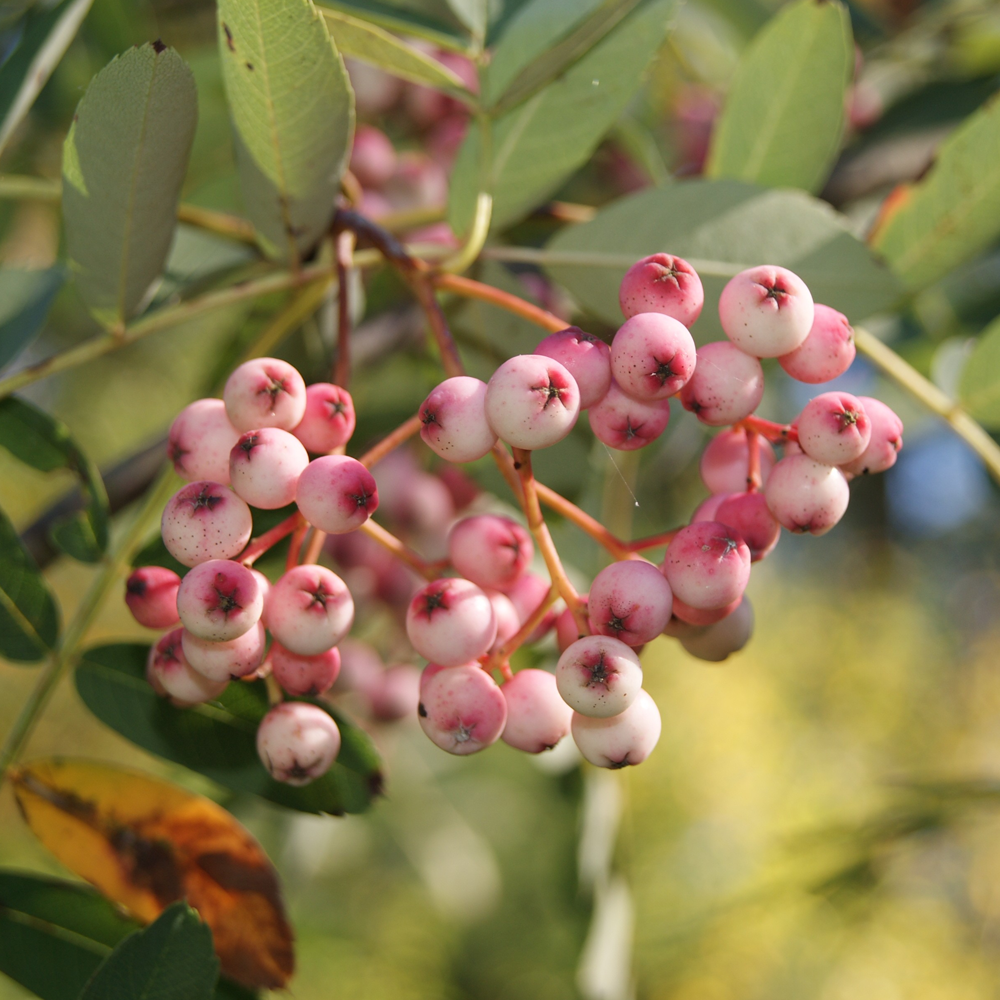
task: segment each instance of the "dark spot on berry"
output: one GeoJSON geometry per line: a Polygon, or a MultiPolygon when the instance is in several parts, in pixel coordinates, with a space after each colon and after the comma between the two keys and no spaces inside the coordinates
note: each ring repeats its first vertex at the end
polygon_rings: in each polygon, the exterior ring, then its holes
{"type": "Polygon", "coordinates": [[[843,432],[849,428],[856,425],[860,416],[858,412],[850,409],[844,409],[838,416],[840,423],[839,432],[843,432]]]}
{"type": "Polygon", "coordinates": [[[546,385],[533,386],[531,390],[543,393],[545,396],[545,401],[542,409],[546,409],[553,400],[559,400],[564,390],[553,384],[550,377],[546,385]]]}
{"type": "Polygon", "coordinates": [[[327,404],[330,410],[329,419],[346,414],[346,404],[340,400],[334,401],[329,401],[328,399],[327,404]]]}
{"type": "Polygon", "coordinates": [[[615,770],[622,769],[629,766],[630,762],[627,754],[622,760],[615,762],[614,761],[610,763],[610,769],[615,770]]]}
{"type": "Polygon", "coordinates": [[[186,455],[189,454],[189,450],[184,448],[178,440],[171,438],[168,442],[167,452],[168,458],[175,467],[175,471],[179,472],[183,470],[183,460],[186,455]]]}
{"type": "Polygon", "coordinates": [[[421,412],[420,417],[422,425],[425,426],[436,425],[441,426],[437,413],[428,409],[426,409],[421,412]]]}
{"type": "Polygon", "coordinates": [[[347,493],[348,497],[354,501],[357,509],[362,509],[367,510],[369,502],[375,494],[370,492],[362,485],[358,493],[347,493]]]}
{"type": "Polygon", "coordinates": [[[601,650],[598,661],[591,669],[591,675],[587,686],[598,685],[606,685],[613,671],[608,670],[605,660],[605,652],[601,650]]]}
{"type": "Polygon", "coordinates": [[[424,595],[424,610],[429,616],[436,610],[441,609],[448,610],[448,605],[444,591],[435,591],[424,595]]]}
{"type": "Polygon", "coordinates": [[[425,707],[421,701],[418,705],[418,715],[422,718],[426,718],[428,714],[425,707]]]}
{"type": "MultiPolygon", "coordinates": [[[[609,612],[609,620],[605,623],[605,627],[619,634],[626,629],[626,621],[627,615],[623,618],[618,616],[613,612],[609,612]]],[[[603,661],[603,653],[602,658],[603,661]]]]}
{"type": "Polygon", "coordinates": [[[266,395],[270,397],[270,405],[272,412],[277,398],[282,393],[288,391],[284,379],[276,378],[267,373],[268,384],[258,391],[258,395],[266,395]]]}
{"type": "Polygon", "coordinates": [[[333,596],[326,592],[325,588],[321,582],[315,591],[310,591],[312,599],[309,606],[319,605],[326,609],[328,597],[333,596]]]}
{"type": "Polygon", "coordinates": [[[131,595],[140,597],[145,595],[148,586],[146,581],[140,577],[135,579],[130,579],[127,583],[127,593],[131,595]]]}

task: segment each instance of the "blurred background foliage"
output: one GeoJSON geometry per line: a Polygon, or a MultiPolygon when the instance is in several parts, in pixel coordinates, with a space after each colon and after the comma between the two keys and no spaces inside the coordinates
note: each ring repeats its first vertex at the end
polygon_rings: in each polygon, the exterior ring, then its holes
{"type": "MultiPolygon", "coordinates": [[[[884,398],[906,421],[906,448],[889,474],[856,483],[845,522],[823,539],[786,537],[750,585],[759,623],[751,645],[721,666],[709,666],[660,639],[643,653],[647,684],[665,719],[661,745],[644,767],[585,778],[573,759],[530,759],[504,746],[469,760],[439,754],[410,723],[376,732],[390,773],[387,798],[367,815],[336,819],[294,815],[224,794],[189,772],[146,755],[97,723],[65,683],[31,741],[31,755],[69,752],[135,765],[220,799],[261,839],[283,876],[300,949],[294,997],[524,999],[630,996],[658,1000],[902,1000],[995,997],[1000,986],[1000,506],[982,465],[963,444],[860,360],[836,386],[884,398]],[[587,942],[595,891],[622,900],[603,909],[610,923],[587,942]],[[621,810],[614,865],[625,881],[606,883],[602,855],[621,810]]],[[[849,7],[860,54],[850,136],[823,194],[865,234],[888,191],[925,173],[942,138],[1000,87],[1000,5],[976,0],[871,0],[849,7]]],[[[598,206],[628,191],[700,172],[714,119],[744,47],[774,10],[759,0],[688,0],[643,89],[592,161],[565,184],[558,198],[598,206]]],[[[5,172],[57,177],[64,132],[87,83],[113,54],[158,36],[182,53],[198,80],[199,122],[183,199],[205,207],[241,211],[215,40],[214,6],[203,0],[98,0],[4,160],[5,172]]],[[[276,298],[220,311],[41,384],[24,394],[69,424],[82,448],[103,468],[157,438],[181,406],[207,391],[280,301],[276,298]]],[[[645,534],[684,520],[704,493],[696,472],[703,430],[678,414],[668,434],[640,456],[613,456],[581,430],[544,456],[539,477],[622,529],[645,534]]],[[[919,289],[880,329],[911,362],[953,394],[974,338],[1000,311],[1000,248],[993,248],[942,280],[919,289]]],[[[417,336],[359,370],[354,386],[361,447],[411,413],[438,377],[417,336]]],[[[539,331],[486,306],[464,303],[449,311],[472,374],[538,342],[539,331]]],[[[0,263],[34,268],[56,263],[61,238],[57,206],[0,201],[0,263]]],[[[0,506],[22,527],[72,484],[69,473],[37,474],[0,451],[0,506]]],[[[182,283],[245,266],[244,250],[181,225],[167,274],[182,283]]],[[[70,283],[62,289],[33,355],[40,358],[99,330],[70,283]]],[[[18,819],[9,789],[0,790],[0,856],[6,864],[55,872],[55,864],[18,819]]],[[[333,339],[322,312],[287,341],[285,352],[311,380],[328,371],[333,339]]],[[[795,414],[811,393],[769,365],[764,417],[795,414]]],[[[0,663],[0,729],[7,729],[34,680],[30,671],[0,663]]],[[[93,571],[62,559],[48,574],[68,618],[93,571]]],[[[368,319],[408,308],[406,295],[389,274],[366,287],[368,319]]],[[[600,556],[572,529],[559,527],[557,542],[576,571],[592,574],[600,556]]],[[[94,631],[95,642],[139,634],[123,604],[111,602],[94,631]]],[[[531,269],[486,263],[479,278],[530,293],[531,269]]],[[[422,141],[406,118],[368,114],[403,147],[422,141]]],[[[517,240],[539,243],[557,224],[534,216],[517,226],[517,240]]],[[[443,0],[397,1],[446,21],[454,17],[443,0]]],[[[0,25],[13,24],[26,3],[4,2],[0,25]]],[[[497,0],[498,24],[521,4],[497,0]]],[[[0,979],[2,1000],[28,994],[0,979]]]]}

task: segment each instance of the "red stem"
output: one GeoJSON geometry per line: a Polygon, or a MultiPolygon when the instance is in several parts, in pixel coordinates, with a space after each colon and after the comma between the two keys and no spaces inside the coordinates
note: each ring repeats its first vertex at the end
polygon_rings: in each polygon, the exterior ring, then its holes
{"type": "Polygon", "coordinates": [[[748,446],[748,458],[747,491],[755,494],[760,488],[762,484],[760,461],[760,436],[758,432],[748,429],[746,433],[748,446]]]}
{"type": "Polygon", "coordinates": [[[486,284],[459,275],[442,273],[434,274],[431,280],[437,288],[489,303],[526,319],[551,332],[558,332],[567,328],[567,323],[559,317],[524,300],[519,297],[486,284]]]}
{"type": "Polygon", "coordinates": [[[419,415],[414,415],[362,455],[359,460],[365,467],[370,468],[386,457],[391,452],[420,431],[422,425],[419,415]]]}
{"type": "Polygon", "coordinates": [[[754,432],[773,443],[797,442],[798,438],[797,431],[793,425],[781,424],[754,416],[750,416],[733,425],[734,429],[741,428],[749,432],[754,432]]]}
{"type": "Polygon", "coordinates": [[[258,558],[280,541],[306,524],[302,515],[296,512],[277,525],[249,543],[240,558],[243,565],[251,567],[258,558]]]}

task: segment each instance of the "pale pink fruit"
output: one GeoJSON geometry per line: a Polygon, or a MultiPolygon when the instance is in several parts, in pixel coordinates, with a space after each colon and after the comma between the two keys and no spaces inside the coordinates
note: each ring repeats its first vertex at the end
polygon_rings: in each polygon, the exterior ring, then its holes
{"type": "Polygon", "coordinates": [[[754,613],[749,600],[744,596],[739,605],[732,613],[718,623],[701,628],[693,628],[680,636],[681,645],[692,655],[700,659],[711,662],[721,662],[734,653],[744,648],[752,636],[754,623],[754,613]]]}
{"type": "Polygon", "coordinates": [[[751,560],[750,551],[742,537],[731,528],[718,522],[700,522],[680,529],[669,544],[664,559],[663,570],[675,598],[692,607],[705,610],[719,609],[738,599],[742,594],[749,580],[751,560]]]}
{"type": "Polygon", "coordinates": [[[764,383],[763,371],[758,360],[745,353],[726,340],[706,344],[698,349],[695,373],[681,390],[680,399],[685,408],[693,413],[704,423],[714,426],[733,424],[753,413],[763,397],[764,383]]]}
{"type": "Polygon", "coordinates": [[[409,150],[400,154],[393,176],[387,181],[382,190],[395,212],[408,212],[423,208],[443,206],[447,203],[448,191],[448,178],[443,168],[425,153],[418,150],[409,150]]]}
{"type": "Polygon", "coordinates": [[[498,590],[484,590],[492,605],[497,625],[497,632],[496,637],[489,651],[492,653],[498,650],[519,631],[521,624],[519,613],[509,598],[498,590]]]}
{"type": "Polygon", "coordinates": [[[423,683],[418,706],[418,718],[423,731],[440,748],[454,754],[465,755],[476,752],[496,742],[503,732],[507,715],[506,702],[500,689],[488,674],[474,665],[467,664],[439,671],[423,683]]]}
{"type": "Polygon", "coordinates": [[[719,315],[723,330],[736,347],[755,357],[776,357],[790,353],[806,340],[814,321],[814,303],[808,288],[798,276],[784,268],[766,265],[746,270],[732,278],[724,288],[719,301],[719,315]]]}
{"type": "Polygon", "coordinates": [[[859,400],[863,406],[871,424],[871,436],[865,451],[857,458],[842,467],[845,472],[855,475],[883,472],[895,464],[896,458],[903,445],[903,424],[899,417],[887,406],[879,400],[868,397],[860,397],[859,400]]]}
{"type": "Polygon", "coordinates": [[[226,413],[225,405],[221,399],[207,398],[192,402],[180,412],[171,425],[168,438],[168,456],[177,474],[188,481],[211,481],[229,485],[229,454],[239,437],[240,432],[233,427],[226,413]]]}
{"type": "Polygon", "coordinates": [[[182,647],[182,629],[178,628],[166,634],[151,648],[147,664],[147,676],[155,690],[163,696],[168,696],[179,706],[184,707],[206,702],[219,696],[227,685],[228,679],[213,681],[194,670],[186,660],[182,647]]]}
{"type": "Polygon", "coordinates": [[[478,587],[466,579],[444,578],[425,585],[414,597],[407,611],[406,626],[409,639],[415,650],[429,661],[446,666],[455,666],[474,660],[488,652],[496,639],[497,623],[489,597],[478,587]]]}
{"type": "Polygon", "coordinates": [[[611,564],[600,571],[594,579],[589,592],[588,614],[590,627],[593,633],[613,637],[630,646],[638,646],[650,641],[662,632],[671,616],[672,596],[669,584],[658,568],[645,560],[624,560],[611,564]]]}
{"type": "Polygon", "coordinates": [[[581,714],[597,717],[606,717],[619,714],[631,705],[641,688],[642,671],[637,654],[623,642],[608,636],[596,635],[581,638],[569,646],[560,656],[555,673],[559,693],[569,706],[581,714]]]}
{"type": "Polygon", "coordinates": [[[485,402],[487,420],[498,436],[513,447],[529,450],[548,447],[565,438],[575,423],[580,409],[580,395],[577,385],[565,367],[553,359],[537,355],[519,355],[507,361],[496,370],[488,383],[485,402]]]}
{"type": "Polygon", "coordinates": [[[584,758],[595,766],[613,769],[618,769],[643,762],[656,746],[661,732],[660,714],[651,696],[641,689],[630,707],[619,715],[607,718],[590,717],[574,712],[571,725],[573,739],[584,758]]]}
{"type": "Polygon", "coordinates": [[[351,58],[345,58],[345,64],[355,96],[355,103],[359,115],[376,117],[390,110],[400,100],[405,85],[403,81],[375,67],[351,58]]]}
{"type": "Polygon", "coordinates": [[[181,580],[177,574],[167,568],[156,566],[145,566],[134,570],[126,582],[125,601],[136,621],[147,628],[166,629],[178,625],[177,594],[181,580]]]}
{"type": "MultiPolygon", "coordinates": [[[[556,634],[557,649],[562,653],[573,643],[584,636],[579,627],[570,609],[565,607],[556,617],[554,625],[556,634]]],[[[584,613],[587,614],[589,605],[589,595],[580,595],[584,613]]]]}
{"type": "Polygon", "coordinates": [[[480,587],[499,589],[511,586],[526,570],[533,556],[534,548],[529,532],[512,519],[492,514],[483,514],[464,518],[453,526],[448,537],[448,556],[456,571],[480,587]]]}
{"type": "MultiPolygon", "coordinates": [[[[526,571],[516,579],[514,583],[506,587],[504,591],[517,609],[522,625],[530,618],[546,598],[550,589],[550,582],[535,574],[526,571]]],[[[555,610],[550,607],[535,630],[527,639],[528,644],[538,642],[553,626],[556,615],[555,610]]]]}
{"type": "Polygon", "coordinates": [[[161,518],[161,533],[165,548],[181,563],[190,567],[209,560],[233,558],[245,548],[252,532],[252,516],[247,504],[230,489],[218,483],[199,481],[183,487],[167,502],[161,518]]]}
{"type": "Polygon", "coordinates": [[[266,633],[262,622],[258,622],[242,635],[229,641],[219,642],[202,639],[183,629],[182,644],[185,656],[191,667],[204,676],[215,681],[226,681],[250,676],[258,670],[263,662],[266,650],[266,633]]]}
{"type": "Polygon", "coordinates": [[[379,501],[375,478],[358,460],[345,456],[324,456],[311,461],[299,478],[296,499],[299,510],[311,524],[323,531],[336,534],[352,531],[366,521],[378,507],[379,501]]]}
{"type": "Polygon", "coordinates": [[[675,595],[674,600],[672,621],[677,621],[689,626],[704,627],[721,621],[736,611],[743,596],[737,598],[729,604],[720,608],[710,609],[696,608],[686,604],[675,595]]]}
{"type": "Polygon", "coordinates": [[[660,313],[673,318],[687,327],[691,327],[700,315],[704,301],[704,293],[701,281],[693,267],[681,258],[663,252],[639,259],[626,273],[619,288],[619,302],[624,317],[629,318],[641,313],[660,313]]]}
{"type": "Polygon", "coordinates": [[[487,387],[482,381],[466,376],[458,376],[444,380],[428,396],[420,407],[421,438],[437,455],[451,462],[471,462],[488,455],[497,440],[497,436],[487,420],[485,406],[487,387]]]}
{"type": "Polygon", "coordinates": [[[260,509],[278,509],[294,502],[299,477],[309,463],[308,453],[298,439],[286,431],[276,428],[263,428],[245,433],[233,448],[230,457],[230,477],[234,492],[249,504],[260,509]]]}
{"type": "Polygon", "coordinates": [[[379,188],[389,180],[396,168],[397,156],[394,146],[385,133],[371,125],[359,124],[356,129],[350,159],[349,168],[362,186],[366,187],[379,188]]]}
{"type": "Polygon", "coordinates": [[[780,526],[771,513],[763,494],[745,492],[731,495],[723,500],[717,509],[714,520],[733,528],[746,543],[750,551],[752,561],[759,561],[772,551],[780,538],[780,526]]]}
{"type": "Polygon", "coordinates": [[[326,773],[335,761],[341,745],[341,736],[336,723],[328,713],[313,704],[289,701],[275,706],[265,716],[258,727],[256,743],[260,759],[272,777],[281,782],[296,786],[304,786],[326,773]]]}
{"type": "Polygon", "coordinates": [[[325,454],[348,443],[356,427],[356,415],[352,398],[345,388],[329,383],[315,383],[307,387],[305,412],[299,424],[293,430],[294,435],[308,451],[317,454],[325,454]]]}
{"type": "Polygon", "coordinates": [[[600,441],[609,447],[625,451],[636,450],[649,444],[661,435],[669,422],[670,412],[669,400],[641,402],[627,395],[613,380],[610,388],[601,401],[590,409],[588,417],[591,430],[600,441]]]}
{"type": "Polygon", "coordinates": [[[638,313],[627,321],[617,332],[611,345],[611,369],[615,381],[627,395],[644,402],[666,399],[678,392],[694,373],[696,362],[696,349],[693,338],[687,328],[677,320],[657,312],[638,313]]]}
{"type": "Polygon", "coordinates": [[[340,652],[334,647],[316,655],[304,656],[292,652],[276,641],[270,651],[272,675],[281,688],[291,696],[317,696],[329,690],[336,680],[340,669],[340,652]]]}
{"type": "Polygon", "coordinates": [[[235,369],[225,384],[223,395],[226,411],[233,426],[241,432],[274,426],[289,432],[301,422],[306,409],[306,389],[302,377],[292,365],[274,358],[259,358],[244,363],[235,369]]]}
{"type": "Polygon", "coordinates": [[[325,652],[340,642],[350,630],[354,616],[354,604],[350,592],[341,578],[327,568],[313,564],[295,566],[283,575],[273,586],[266,605],[265,623],[272,636],[288,650],[300,656],[315,656],[325,652]]]}
{"type": "Polygon", "coordinates": [[[224,560],[210,560],[195,567],[184,577],[179,588],[177,602],[179,614],[184,627],[196,637],[216,642],[230,641],[246,633],[260,620],[263,606],[262,594],[256,578],[250,570],[235,562],[224,560]]]}
{"type": "Polygon", "coordinates": [[[841,519],[847,508],[849,500],[849,487],[843,474],[839,469],[817,462],[806,455],[792,455],[782,459],[775,465],[765,491],[768,506],[776,520],[788,530],[798,533],[825,534],[841,519]]]}
{"type": "Polygon", "coordinates": [[[830,465],[842,465],[854,461],[863,454],[871,438],[871,423],[862,403],[853,395],[843,392],[829,392],[817,396],[806,405],[796,422],[799,444],[805,454],[816,461],[830,465]]]}
{"type": "Polygon", "coordinates": [[[516,749],[535,754],[551,749],[570,732],[572,710],[560,696],[554,675],[548,671],[528,668],[520,671],[499,688],[507,704],[507,720],[502,736],[503,741],[516,749]]]}
{"type": "Polygon", "coordinates": [[[553,359],[563,365],[577,383],[580,396],[580,410],[587,409],[596,404],[606,395],[611,383],[611,353],[608,344],[574,326],[549,335],[538,343],[534,353],[553,359]]]}
{"type": "Polygon", "coordinates": [[[815,304],[814,319],[809,333],[801,345],[794,350],[777,358],[779,363],[788,375],[802,382],[814,384],[830,381],[847,371],[856,355],[852,326],[843,314],[825,305],[815,304]]]}
{"type": "Polygon", "coordinates": [[[735,494],[729,493],[717,493],[710,496],[703,501],[695,510],[690,520],[692,524],[705,521],[712,521],[716,520],[716,514],[721,504],[728,498],[735,494]]]}
{"type": "MultiPolygon", "coordinates": [[[[711,439],[702,454],[699,467],[702,480],[708,489],[715,494],[742,492],[748,488],[749,452],[746,430],[739,428],[723,430],[711,439]]],[[[760,473],[764,483],[776,460],[774,449],[766,439],[758,436],[760,473]]]]}
{"type": "Polygon", "coordinates": [[[420,670],[409,664],[399,664],[386,668],[368,691],[371,714],[376,720],[390,722],[412,716],[416,712],[419,701],[420,670]]]}
{"type": "Polygon", "coordinates": [[[384,665],[378,651],[368,643],[346,637],[338,646],[340,657],[340,670],[334,685],[334,692],[359,691],[366,695],[377,683],[384,671],[384,665]]]}

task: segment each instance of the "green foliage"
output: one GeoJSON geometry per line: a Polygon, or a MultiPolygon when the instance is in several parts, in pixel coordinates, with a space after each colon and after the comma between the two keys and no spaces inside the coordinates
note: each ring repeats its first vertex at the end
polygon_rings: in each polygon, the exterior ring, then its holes
{"type": "Polygon", "coordinates": [[[323,4],[316,5],[321,11],[332,10],[339,11],[384,28],[395,33],[426,40],[442,48],[461,52],[466,50],[468,44],[451,25],[415,10],[373,0],[328,0],[323,4]]]}
{"type": "Polygon", "coordinates": [[[800,0],[783,8],[755,39],[740,64],[716,128],[706,171],[709,176],[733,178],[775,187],[796,187],[815,192],[820,189],[838,152],[844,121],[845,95],[854,68],[854,49],[848,12],[838,0],[800,0]]]}
{"type": "Polygon", "coordinates": [[[212,997],[220,966],[213,950],[211,931],[185,902],[177,902],[170,906],[148,927],[131,935],[119,944],[82,991],[79,1000],[207,1000],[212,997]]]}
{"type": "Polygon", "coordinates": [[[734,181],[688,181],[622,198],[601,211],[591,222],[562,230],[547,244],[554,257],[546,269],[575,296],[582,305],[613,325],[620,323],[617,289],[626,270],[637,258],[660,251],[675,253],[695,263],[706,289],[706,306],[695,328],[705,340],[721,333],[714,305],[726,280],[740,270],[762,259],[791,268],[809,285],[816,300],[842,311],[854,322],[891,306],[901,293],[897,282],[829,206],[800,192],[769,190],[734,181]],[[557,259],[559,254],[587,256],[576,264],[557,259]]]}
{"type": "Polygon", "coordinates": [[[82,700],[96,717],[126,738],[154,754],[183,765],[234,791],[253,794],[297,811],[335,814],[365,811],[382,788],[381,761],[369,737],[340,714],[317,702],[334,717],[342,734],[342,748],[335,764],[325,776],[301,788],[275,782],[262,767],[256,750],[255,735],[258,724],[269,708],[266,684],[262,681],[232,683],[217,701],[187,709],[176,709],[155,694],[144,676],[149,647],[141,644],[114,644],[89,649],[76,671],[76,688],[82,700]]]}
{"type": "Polygon", "coordinates": [[[116,58],[94,78],[78,108],[63,149],[63,214],[70,262],[82,296],[96,317],[107,326],[121,325],[141,309],[166,262],[175,227],[177,204],[197,119],[196,93],[192,73],[176,52],[158,43],[133,49],[116,58]]]}
{"type": "Polygon", "coordinates": [[[61,265],[42,270],[27,270],[15,268],[0,268],[0,368],[16,358],[34,339],[40,331],[55,297],[66,280],[66,270],[61,265]]]}
{"type": "Polygon", "coordinates": [[[448,6],[461,23],[466,27],[476,40],[482,42],[485,38],[490,18],[491,0],[447,0],[448,6]]]}
{"type": "Polygon", "coordinates": [[[995,320],[981,335],[963,369],[959,387],[960,401],[972,417],[991,430],[1000,429],[1000,320],[995,320]]]}
{"type": "Polygon", "coordinates": [[[296,262],[314,246],[329,224],[350,148],[354,124],[353,94],[343,64],[322,18],[310,0],[220,0],[218,5],[219,43],[224,81],[234,128],[239,176],[247,213],[255,226],[262,249],[272,258],[296,262]]]}

